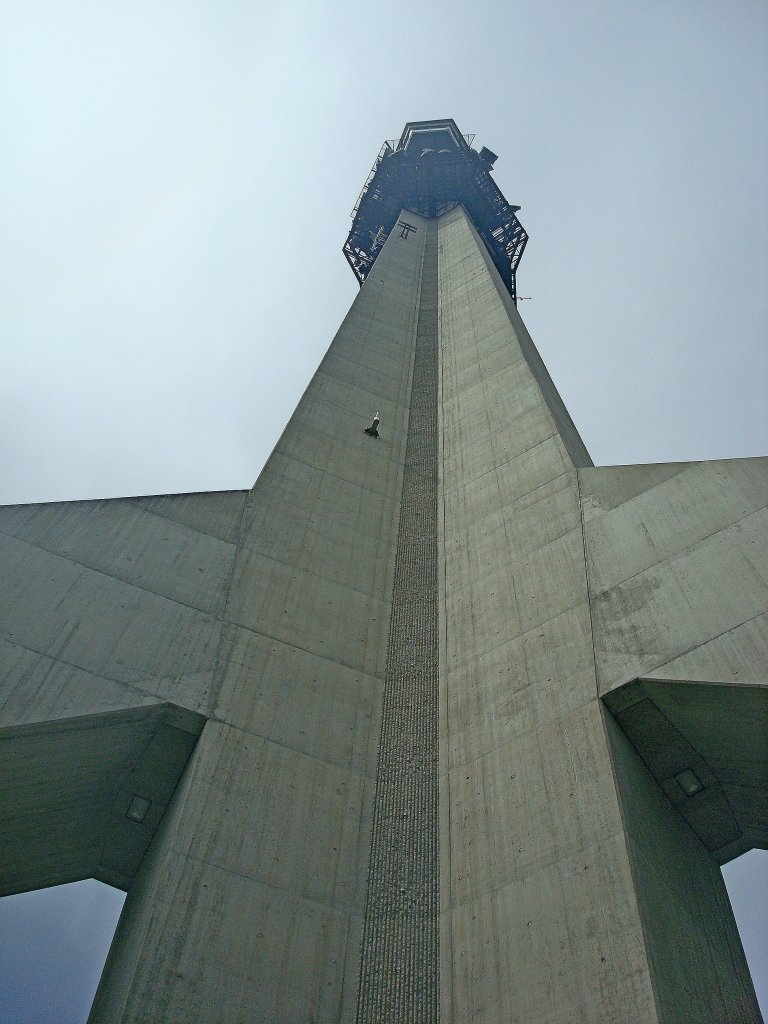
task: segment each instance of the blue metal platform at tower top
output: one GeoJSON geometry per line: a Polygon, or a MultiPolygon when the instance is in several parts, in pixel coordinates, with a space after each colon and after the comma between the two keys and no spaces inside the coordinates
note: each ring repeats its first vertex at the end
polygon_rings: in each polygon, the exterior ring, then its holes
{"type": "Polygon", "coordinates": [[[490,174],[497,156],[484,146],[479,152],[472,148],[473,136],[463,136],[452,119],[407,123],[399,140],[384,142],[352,212],[353,225],[342,250],[362,286],[403,208],[428,217],[436,217],[460,203],[466,209],[485,244],[512,298],[516,300],[516,270],[529,237],[515,215],[521,207],[509,204],[490,174]]]}

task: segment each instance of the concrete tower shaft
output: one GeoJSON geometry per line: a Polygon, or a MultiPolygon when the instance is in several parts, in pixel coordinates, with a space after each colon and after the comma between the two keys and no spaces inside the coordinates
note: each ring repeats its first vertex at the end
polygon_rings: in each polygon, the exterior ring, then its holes
{"type": "MultiPolygon", "coordinates": [[[[250,491],[0,509],[0,538],[8,581],[0,614],[4,671],[0,681],[0,774],[0,819],[3,825],[2,893],[95,875],[123,886],[129,893],[92,1014],[93,1022],[326,1022],[407,1024],[755,1021],[760,1018],[718,865],[753,845],[768,845],[766,723],[768,460],[595,468],[515,308],[509,282],[463,201],[453,200],[434,215],[402,204],[362,275],[363,285],[256,484],[250,491]],[[379,411],[378,438],[363,431],[379,411]]],[[[420,130],[440,133],[450,121],[408,125],[398,146],[423,148],[420,130]]]]}

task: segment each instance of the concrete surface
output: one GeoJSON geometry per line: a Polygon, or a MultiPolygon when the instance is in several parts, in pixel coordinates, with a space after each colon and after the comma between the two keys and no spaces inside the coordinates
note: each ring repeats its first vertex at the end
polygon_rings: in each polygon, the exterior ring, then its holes
{"type": "Polygon", "coordinates": [[[110,871],[129,895],[91,1016],[92,1022],[409,1022],[413,1024],[752,1021],[760,1018],[717,864],[766,838],[767,554],[768,460],[595,468],[474,228],[458,206],[430,224],[408,212],[415,234],[390,237],[253,490],[0,509],[0,539],[6,571],[0,634],[0,817],[10,841],[2,859],[4,892],[110,871]],[[155,817],[137,832],[126,815],[126,799],[152,788],[155,817]],[[703,790],[687,798],[675,779],[687,767],[697,771],[703,790]],[[175,748],[168,727],[201,737],[175,748]],[[378,409],[381,437],[362,433],[378,409]]]}
{"type": "Polygon", "coordinates": [[[579,470],[599,684],[601,695],[638,677],[767,684],[765,616],[768,612],[768,459],[744,459],[654,467],[615,467],[579,470]]]}
{"type": "Polygon", "coordinates": [[[204,724],[204,717],[159,703],[149,707],[5,728],[0,743],[0,820],[3,837],[3,854],[0,869],[0,896],[91,877],[128,890],[150,844],[204,724]],[[134,799],[147,802],[138,821],[127,817],[134,799]]]}
{"type": "Polygon", "coordinates": [[[93,1009],[93,1020],[327,1020],[355,1018],[372,813],[423,249],[423,234],[398,247],[393,239],[349,314],[247,501],[232,572],[217,665],[212,713],[188,769],[175,813],[166,814],[164,831],[136,886],[129,891],[125,918],[93,1009]],[[372,440],[362,430],[378,409],[382,436],[372,440]]]}
{"type": "Polygon", "coordinates": [[[743,968],[741,944],[717,862],[664,793],[610,715],[605,718],[611,739],[626,828],[626,837],[641,908],[648,960],[654,983],[659,1021],[670,1024],[761,1021],[751,980],[743,968]]]}
{"type": "Polygon", "coordinates": [[[442,466],[445,562],[441,669],[444,716],[441,734],[443,848],[442,1019],[453,1021],[521,1021],[654,1020],[654,996],[595,681],[578,482],[571,451],[589,464],[580,441],[526,354],[531,342],[461,209],[440,220],[441,266],[442,466]]]}

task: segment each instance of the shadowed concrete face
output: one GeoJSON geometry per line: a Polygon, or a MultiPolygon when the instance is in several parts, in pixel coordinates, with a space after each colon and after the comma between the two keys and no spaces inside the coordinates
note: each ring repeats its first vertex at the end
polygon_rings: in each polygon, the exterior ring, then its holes
{"type": "Polygon", "coordinates": [[[738,849],[765,841],[765,762],[761,752],[768,600],[765,571],[766,460],[599,469],[592,464],[488,253],[460,205],[434,219],[402,211],[413,231],[392,234],[252,491],[10,508],[0,511],[0,533],[9,580],[3,612],[2,777],[24,779],[0,806],[13,840],[2,866],[5,892],[113,871],[130,893],[91,1017],[95,1022],[192,1021],[568,1022],[757,1020],[758,1012],[717,864],[738,849]],[[149,799],[155,815],[142,847],[129,838],[133,796],[149,799]],[[678,779],[689,768],[703,789],[687,796],[678,779]],[[363,432],[379,411],[378,438],[363,432]]]}
{"type": "Polygon", "coordinates": [[[0,775],[5,783],[0,794],[0,819],[3,829],[3,863],[0,878],[0,896],[91,877],[123,889],[128,889],[148,849],[204,723],[203,717],[158,703],[152,707],[3,729],[0,741],[0,775]]]}
{"type": "Polygon", "coordinates": [[[763,687],[737,686],[642,680],[612,692],[605,701],[658,784],[721,865],[754,847],[768,847],[768,794],[765,790],[768,773],[768,704],[763,687]]]}

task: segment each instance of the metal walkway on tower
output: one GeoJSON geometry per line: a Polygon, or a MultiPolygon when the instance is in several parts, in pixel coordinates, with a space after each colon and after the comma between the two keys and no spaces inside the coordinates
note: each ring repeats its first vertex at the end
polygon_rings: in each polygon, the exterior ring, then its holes
{"type": "Polygon", "coordinates": [[[452,119],[408,123],[399,140],[384,142],[352,212],[353,225],[342,250],[362,286],[403,208],[428,217],[437,217],[459,203],[463,205],[483,240],[512,298],[516,301],[515,273],[529,237],[515,215],[520,207],[509,204],[490,174],[497,156],[486,148],[476,151],[471,146],[474,136],[463,136],[452,119]]]}

